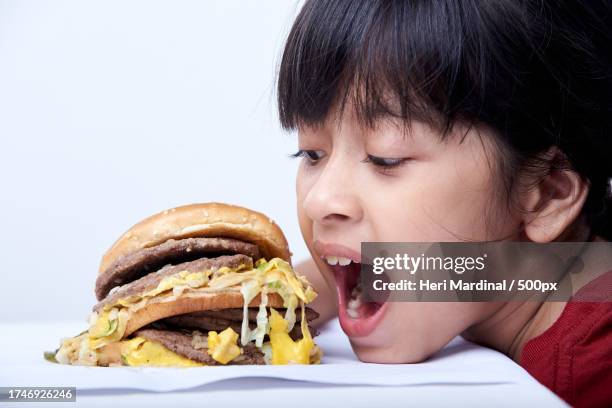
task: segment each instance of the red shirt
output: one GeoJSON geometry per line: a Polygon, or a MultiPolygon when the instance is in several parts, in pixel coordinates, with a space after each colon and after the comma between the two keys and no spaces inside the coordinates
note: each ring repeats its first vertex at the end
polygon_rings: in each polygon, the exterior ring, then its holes
{"type": "Polygon", "coordinates": [[[526,343],[521,356],[521,365],[533,376],[572,406],[581,407],[612,407],[612,303],[610,299],[612,292],[612,270],[591,282],[579,290],[566,305],[560,317],[548,330],[526,343]],[[592,302],[580,301],[580,298],[594,300],[594,296],[600,298],[603,302],[592,302]]]}

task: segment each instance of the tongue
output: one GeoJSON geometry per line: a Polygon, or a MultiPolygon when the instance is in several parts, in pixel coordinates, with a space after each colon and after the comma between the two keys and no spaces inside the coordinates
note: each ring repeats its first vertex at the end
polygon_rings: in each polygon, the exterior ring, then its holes
{"type": "Polygon", "coordinates": [[[375,314],[377,310],[382,306],[380,304],[373,302],[364,302],[360,306],[356,308],[350,309],[348,311],[349,316],[355,319],[363,318],[367,318],[375,314]]]}
{"type": "Polygon", "coordinates": [[[365,318],[369,317],[376,313],[380,308],[381,304],[374,302],[364,302],[366,303],[362,304],[358,310],[359,316],[365,318]]]}

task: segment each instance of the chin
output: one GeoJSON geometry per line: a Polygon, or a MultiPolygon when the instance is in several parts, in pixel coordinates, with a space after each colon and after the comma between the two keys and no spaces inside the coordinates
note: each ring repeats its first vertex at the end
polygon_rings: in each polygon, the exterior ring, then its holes
{"type": "Polygon", "coordinates": [[[351,345],[355,353],[360,361],[370,363],[395,364],[401,364],[420,363],[426,361],[430,354],[423,350],[417,350],[407,346],[390,345],[385,347],[381,346],[367,346],[351,340],[351,345]]]}

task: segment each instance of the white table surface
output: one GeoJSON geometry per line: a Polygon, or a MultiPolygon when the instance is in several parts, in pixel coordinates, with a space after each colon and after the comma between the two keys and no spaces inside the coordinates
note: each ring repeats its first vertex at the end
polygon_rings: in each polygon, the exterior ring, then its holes
{"type": "MultiPolygon", "coordinates": [[[[473,407],[512,406],[562,407],[567,405],[503,355],[457,339],[430,362],[418,365],[369,365],[357,362],[336,321],[324,327],[317,341],[326,353],[323,365],[309,371],[312,367],[303,367],[287,371],[288,377],[308,380],[290,380],[279,378],[278,372],[248,371],[248,377],[227,379],[167,392],[150,391],[141,388],[152,388],[145,381],[150,378],[158,381],[168,374],[159,370],[142,376],[142,383],[128,389],[104,384],[112,381],[118,372],[113,369],[96,369],[107,377],[85,389],[77,389],[77,406],[126,407],[182,407],[199,406],[230,407],[239,406],[294,407],[341,406],[348,403],[350,407],[441,406],[469,406],[473,407]],[[403,385],[379,385],[374,374],[384,376],[387,371],[389,383],[395,382],[403,385]],[[368,372],[373,372],[372,381],[377,385],[368,385],[368,372]]],[[[43,386],[83,380],[73,375],[87,374],[87,367],[56,366],[42,359],[42,351],[56,348],[61,338],[81,331],[86,324],[81,322],[39,323],[0,323],[0,386],[43,386]]],[[[21,407],[41,404],[19,402],[2,405],[21,407]]],[[[56,403],[52,406],[75,406],[75,403],[56,403]]]]}

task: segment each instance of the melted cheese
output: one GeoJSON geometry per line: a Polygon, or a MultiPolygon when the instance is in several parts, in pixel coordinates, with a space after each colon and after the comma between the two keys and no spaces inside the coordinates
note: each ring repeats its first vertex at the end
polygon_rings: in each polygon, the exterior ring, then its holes
{"type": "Polygon", "coordinates": [[[230,327],[218,334],[216,331],[208,331],[208,354],[215,360],[222,364],[226,364],[243,353],[241,349],[237,344],[238,334],[230,327]]]}
{"type": "Polygon", "coordinates": [[[277,311],[271,308],[270,325],[270,333],[269,333],[271,348],[271,363],[275,365],[294,364],[310,364],[311,360],[311,354],[315,346],[311,336],[308,330],[304,314],[302,312],[302,324],[301,326],[303,338],[296,341],[292,340],[287,331],[288,323],[277,311]]]}
{"type": "Polygon", "coordinates": [[[122,342],[121,353],[122,361],[125,365],[134,366],[148,366],[171,367],[192,367],[205,365],[194,361],[175,353],[158,343],[149,341],[141,337],[138,337],[122,342]]]}
{"type": "Polygon", "coordinates": [[[92,317],[92,323],[88,333],[89,347],[93,350],[97,349],[111,343],[122,339],[127,325],[128,315],[128,310],[113,308],[108,311],[103,312],[99,315],[95,312],[92,317]]]}

